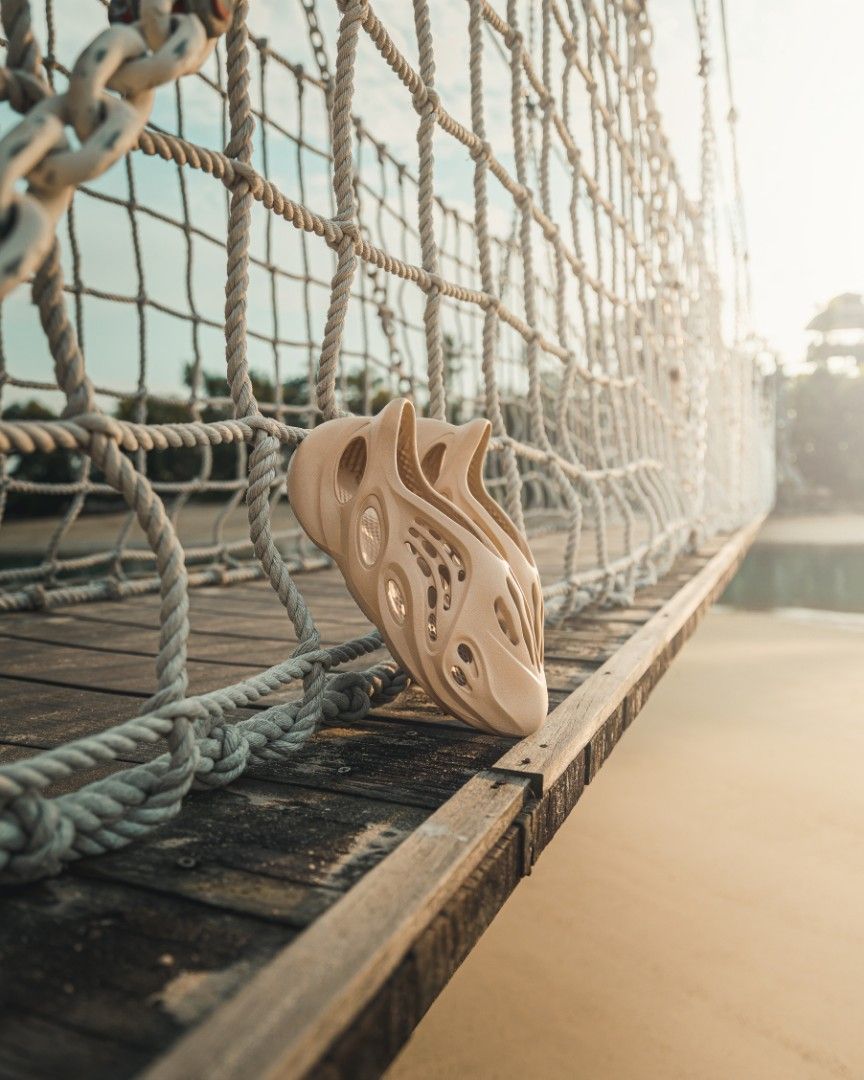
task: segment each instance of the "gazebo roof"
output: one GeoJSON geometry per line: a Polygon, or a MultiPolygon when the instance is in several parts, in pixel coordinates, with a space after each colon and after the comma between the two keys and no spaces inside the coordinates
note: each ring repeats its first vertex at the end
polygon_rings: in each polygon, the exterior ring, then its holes
{"type": "Polygon", "coordinates": [[[829,332],[835,330],[858,329],[864,330],[864,298],[860,294],[846,293],[833,298],[824,309],[815,316],[808,324],[806,329],[810,331],[823,332],[829,332]]]}

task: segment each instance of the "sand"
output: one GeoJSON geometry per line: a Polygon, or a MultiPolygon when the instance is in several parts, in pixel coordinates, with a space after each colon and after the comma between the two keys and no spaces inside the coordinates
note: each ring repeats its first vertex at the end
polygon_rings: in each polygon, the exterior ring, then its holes
{"type": "Polygon", "coordinates": [[[548,849],[428,1014],[388,1074],[388,1080],[582,1078],[597,1080],[864,1078],[864,634],[860,617],[843,622],[719,611],[710,615],[548,849]]]}

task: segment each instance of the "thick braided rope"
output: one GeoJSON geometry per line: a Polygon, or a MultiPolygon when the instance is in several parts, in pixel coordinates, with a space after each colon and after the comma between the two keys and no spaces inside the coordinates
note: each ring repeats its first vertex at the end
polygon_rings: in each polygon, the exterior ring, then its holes
{"type": "Polygon", "coordinates": [[[367,11],[363,0],[349,0],[340,6],[343,11],[337,46],[336,79],[333,87],[331,125],[333,148],[333,185],[336,202],[336,222],[341,230],[337,248],[337,266],[333,277],[317,375],[317,401],[324,418],[334,418],[343,412],[336,400],[336,382],[338,362],[356,263],[355,243],[360,240],[356,224],[353,184],[351,112],[354,84],[354,68],[360,24],[367,11]]]}
{"type": "Polygon", "coordinates": [[[444,367],[440,323],[440,291],[434,279],[438,277],[439,264],[433,217],[434,175],[433,135],[436,127],[436,114],[439,100],[434,88],[435,72],[434,51],[428,0],[414,0],[414,15],[420,62],[420,85],[414,95],[413,104],[420,118],[417,137],[419,156],[418,216],[424,270],[432,276],[434,282],[426,295],[424,316],[429,394],[429,414],[436,419],[446,419],[444,367]]]}
{"type": "MultiPolygon", "coordinates": [[[[55,802],[32,792],[18,792],[1,810],[4,832],[11,829],[9,868],[11,877],[28,877],[56,871],[84,836],[84,847],[96,845],[105,849],[116,845],[122,835],[138,834],[146,821],[159,820],[178,805],[191,782],[195,761],[194,742],[188,719],[179,716],[166,733],[169,753],[159,776],[149,774],[142,784],[126,789],[126,803],[100,803],[92,785],[67,798],[80,816],[63,817],[55,802]],[[16,824],[25,831],[14,836],[16,824]],[[119,804],[126,810],[117,818],[119,804]]],[[[128,505],[133,509],[155,555],[161,586],[160,641],[156,664],[159,688],[146,707],[157,708],[180,699],[186,688],[186,642],[188,635],[188,606],[184,554],[162,504],[146,479],[119,450],[116,442],[97,432],[85,448],[90,458],[101,468],[109,484],[123,495],[128,505]]],[[[66,416],[97,413],[94,393],[74,331],[66,313],[58,246],[55,241],[33,284],[33,296],[54,362],[57,382],[66,397],[66,416]]],[[[40,61],[29,24],[29,8],[25,16],[20,5],[3,6],[4,27],[9,35],[11,64],[33,68],[40,61]]],[[[0,860],[7,863],[5,851],[0,860]]]]}
{"type": "MultiPolygon", "coordinates": [[[[576,175],[581,174],[590,195],[595,216],[600,207],[631,245],[638,264],[644,268],[649,265],[646,253],[624,215],[615,208],[611,187],[607,196],[601,192],[598,178],[590,176],[580,165],[578,149],[569,136],[566,123],[554,106],[554,97],[545,87],[544,77],[548,64],[548,30],[552,20],[559,27],[565,40],[565,51],[569,59],[576,50],[572,47],[577,37],[569,30],[577,22],[572,3],[568,5],[567,17],[563,15],[558,3],[544,3],[544,70],[539,76],[530,59],[523,54],[523,64],[530,84],[540,96],[543,114],[543,160],[541,164],[541,197],[543,186],[542,174],[548,163],[549,132],[552,128],[561,138],[576,175]]],[[[423,64],[428,65],[429,33],[421,31],[425,20],[421,8],[416,9],[420,19],[417,24],[421,29],[420,40],[424,42],[420,74],[415,75],[398,54],[380,22],[367,6],[362,15],[363,25],[370,30],[379,46],[385,51],[388,61],[412,89],[416,101],[424,103],[424,131],[428,126],[427,119],[434,112],[436,122],[442,123],[448,132],[464,140],[465,132],[441,108],[437,99],[432,102],[434,109],[430,111],[428,96],[424,96],[423,64]]],[[[626,21],[617,5],[606,1],[602,17],[593,3],[583,3],[589,33],[585,36],[589,44],[594,40],[594,26],[599,37],[597,52],[602,58],[604,79],[608,97],[610,90],[610,65],[614,72],[613,78],[622,79],[623,68],[620,57],[622,24],[626,21]],[[610,30],[610,24],[614,24],[615,41],[610,30]]],[[[638,175],[636,163],[638,148],[637,143],[628,148],[622,137],[623,124],[621,116],[622,94],[613,105],[610,98],[605,106],[598,100],[596,79],[585,68],[576,55],[572,63],[586,79],[591,97],[596,130],[596,117],[598,112],[609,137],[606,144],[606,157],[610,160],[613,146],[620,151],[626,164],[629,177],[640,196],[644,196],[644,182],[638,175]]],[[[641,507],[646,514],[652,536],[657,534],[661,518],[674,508],[675,500],[669,498],[668,478],[660,468],[653,475],[633,476],[632,483],[641,507]],[[659,516],[655,505],[660,505],[659,516]]],[[[433,303],[427,303],[427,310],[435,309],[434,301],[439,294],[453,295],[466,300],[465,290],[448,291],[448,282],[441,283],[424,269],[423,273],[385,258],[383,252],[356,239],[353,247],[365,258],[374,260],[373,265],[384,265],[389,270],[419,283],[433,303]]],[[[578,259],[574,253],[558,247],[558,236],[547,212],[529,198],[533,219],[541,224],[545,234],[556,245],[556,257],[562,257],[572,268],[581,269],[580,281],[614,305],[623,301],[615,285],[617,267],[613,249],[612,290],[607,292],[602,281],[592,280],[585,270],[584,260],[578,259]]],[[[283,210],[300,226],[325,235],[331,243],[345,246],[345,238],[339,225],[298,213],[297,208],[287,205],[256,177],[255,194],[269,204],[272,198],[274,206],[281,201],[283,210]]],[[[567,365],[566,380],[573,376],[590,382],[598,388],[607,385],[611,388],[617,386],[619,379],[604,377],[597,369],[596,364],[589,367],[572,363],[573,351],[569,355],[566,346],[556,349],[555,344],[540,337],[541,349],[560,355],[567,365]]],[[[619,470],[607,462],[595,470],[581,469],[580,481],[591,480],[591,473],[604,474],[603,483],[609,485],[624,516],[628,537],[632,520],[628,501],[616,489],[619,470]]],[[[645,405],[655,410],[656,404],[650,397],[645,401],[640,401],[640,410],[634,410],[632,398],[622,393],[623,403],[626,415],[639,433],[643,443],[648,441],[650,434],[644,423],[645,405]]],[[[622,426],[619,396],[613,393],[610,397],[612,415],[619,441],[626,453],[637,446],[636,440],[626,426],[622,426]]],[[[625,296],[623,300],[630,326],[634,326],[639,318],[639,331],[643,336],[646,331],[653,337],[655,332],[651,320],[646,321],[638,312],[638,302],[625,296]]],[[[579,544],[578,508],[570,502],[571,538],[566,548],[565,565],[572,565],[572,549],[579,544]]],[[[525,187],[508,176],[505,169],[492,157],[495,175],[516,198],[525,187]]],[[[602,523],[602,513],[596,492],[589,491],[592,507],[602,525],[598,530],[598,552],[603,559],[605,528],[602,523]]],[[[557,433],[563,455],[572,467],[574,457],[566,422],[557,433]]],[[[506,37],[507,25],[486,5],[482,5],[482,18],[506,37]]],[[[228,174],[233,171],[229,161],[224,161],[220,170],[218,160],[202,160],[195,152],[190,156],[199,158],[199,162],[209,168],[219,169],[229,185],[233,180],[228,174]]],[[[155,146],[150,138],[142,140],[149,152],[184,154],[184,149],[178,144],[155,146]]],[[[336,318],[330,320],[329,331],[344,321],[344,308],[340,294],[343,290],[338,287],[334,290],[336,318]]],[[[679,186],[672,161],[660,134],[663,167],[669,169],[675,184],[679,186]]],[[[330,358],[333,349],[327,347],[325,351],[325,362],[322,368],[327,381],[336,382],[330,358]]],[[[532,447],[517,444],[517,452],[521,457],[536,460],[532,447]]],[[[528,336],[524,327],[509,311],[504,321],[528,336]]],[[[513,489],[512,470],[508,464],[507,499],[509,505],[513,503],[513,489]]],[[[569,394],[563,392],[559,397],[560,416],[564,415],[569,394]]],[[[625,5],[626,19],[640,18],[645,15],[625,5]]],[[[566,468],[562,462],[555,462],[553,456],[551,463],[571,476],[580,469],[566,468]]],[[[431,345],[427,347],[434,383],[435,347],[431,345]]],[[[613,327],[616,340],[616,350],[620,352],[620,326],[616,322],[613,327]]],[[[326,54],[318,42],[316,56],[320,67],[326,54]]],[[[691,206],[684,201],[685,213],[695,221],[695,216],[691,206]]],[[[628,82],[628,95],[633,96],[636,80],[631,78],[628,82]]],[[[491,307],[485,298],[478,298],[481,305],[489,311],[491,307]]],[[[668,429],[664,432],[665,440],[664,453],[669,449],[668,429]]],[[[644,463],[650,470],[655,468],[654,459],[644,463]]],[[[625,292],[629,290],[629,276],[624,275],[625,292]]],[[[638,377],[632,383],[637,390],[642,390],[638,377]]],[[[567,110],[567,95],[563,95],[563,110],[567,110]]],[[[627,379],[621,380],[622,391],[626,391],[627,379]]],[[[596,397],[601,392],[592,385],[592,392],[596,397]]],[[[329,76],[322,76],[325,85],[330,83],[329,76]]],[[[632,340],[632,333],[624,336],[625,342],[632,340]]],[[[421,209],[428,204],[428,199],[422,199],[421,209]]],[[[337,273],[337,286],[341,283],[342,275],[337,273]]],[[[329,347],[333,336],[331,332],[326,343],[329,347]]],[[[427,341],[433,341],[434,334],[427,334],[427,341]]],[[[434,329],[435,319],[426,326],[434,329]]],[[[595,159],[598,140],[595,133],[595,159]]],[[[590,342],[585,342],[590,356],[590,342]]],[[[630,253],[629,247],[625,252],[625,259],[630,253]]],[[[597,422],[595,422],[595,440],[597,436],[597,422]]],[[[480,153],[476,146],[471,153],[480,153]]],[[[341,63],[336,65],[343,68],[348,66],[341,63]]],[[[589,50],[588,64],[592,63],[589,50]]],[[[644,70],[650,70],[648,61],[644,70]]],[[[669,217],[663,210],[664,220],[669,217]]],[[[316,23],[316,33],[321,37],[316,23]]],[[[559,318],[559,340],[561,335],[559,318]]],[[[513,456],[507,452],[508,460],[513,456]]],[[[484,155],[488,148],[482,148],[484,155]]],[[[572,384],[565,381],[565,387],[572,384]]],[[[602,350],[604,357],[607,349],[602,350]]]]}
{"type": "MultiPolygon", "coordinates": [[[[325,678],[325,670],[332,662],[343,662],[381,645],[376,635],[335,650],[320,650],[318,632],[269,534],[269,496],[279,443],[256,407],[246,364],[244,327],[250,195],[243,182],[233,195],[229,230],[226,329],[229,384],[238,407],[255,432],[248,493],[250,528],[254,548],[295,625],[300,656],[292,664],[218,694],[191,700],[184,709],[173,709],[185,692],[188,609],[184,555],[162,504],[147,480],[120,451],[115,434],[91,423],[90,438],[78,442],[133,508],[155,554],[162,592],[160,648],[156,666],[160,689],[133,725],[139,739],[156,730],[168,741],[169,753],[143,766],[124,770],[61,798],[47,799],[37,793],[61,769],[78,772],[129,748],[128,727],[123,725],[52,754],[36,756],[27,763],[23,785],[14,772],[0,771],[0,874],[16,881],[55,872],[69,859],[115,849],[175,815],[196,773],[207,787],[226,783],[242,773],[253,755],[279,756],[302,745],[324,715],[358,718],[377,700],[385,700],[404,685],[404,677],[389,667],[325,678]],[[228,700],[235,707],[250,701],[287,678],[303,678],[304,694],[301,702],[277,707],[237,725],[212,727],[228,700]]],[[[34,282],[34,296],[55,362],[57,380],[67,396],[67,415],[98,416],[92,387],[65,308],[56,242],[34,282]]],[[[248,158],[252,127],[246,66],[245,7],[242,3],[229,40],[229,99],[232,105],[232,145],[241,159],[248,158]]]]}
{"type": "MultiPolygon", "coordinates": [[[[270,515],[270,491],[281,464],[278,441],[264,429],[257,431],[250,460],[247,500],[250,534],[256,555],[294,626],[298,639],[297,653],[312,652],[320,647],[320,637],[309,612],[272,538],[270,515]]],[[[246,314],[252,196],[242,179],[232,193],[229,215],[225,321],[226,355],[229,388],[238,414],[255,426],[260,413],[253,391],[247,359],[246,314]]],[[[227,43],[228,65],[228,96],[231,137],[226,153],[244,162],[251,161],[254,126],[249,95],[248,49],[246,19],[248,12],[248,0],[240,0],[227,43]]],[[[321,715],[325,684],[323,663],[315,663],[304,676],[304,700],[296,720],[298,729],[311,735],[321,715]]]]}
{"type": "MultiPolygon", "coordinates": [[[[431,416],[484,411],[494,425],[489,485],[521,528],[561,533],[559,575],[545,589],[549,614],[565,618],[592,601],[623,603],[709,529],[737,524],[771,494],[763,453],[765,415],[754,358],[724,342],[713,190],[716,170],[708,65],[703,63],[702,184],[697,203],[686,197],[657,106],[651,27],[645,6],[628,0],[509,0],[504,15],[485,0],[467,0],[446,32],[468,34],[470,100],[465,115],[447,106],[447,85],[435,71],[442,21],[438,5],[412,0],[419,63],[414,69],[370,1],[342,0],[334,69],[326,50],[326,10],[302,1],[318,74],[314,75],[247,30],[248,2],[239,4],[225,50],[200,80],[225,110],[223,150],[188,139],[179,84],[175,132],[147,128],[138,136],[138,153],[214,177],[229,194],[224,325],[204,314],[194,293],[193,251],[200,243],[221,246],[221,236],[193,221],[183,179],[179,218],[142,200],[133,157],[127,158],[128,199],[89,189],[77,195],[123,208],[128,217],[139,291],[133,297],[90,287],[71,220],[72,284],[64,285],[56,245],[34,280],[34,296],[67,403],[61,420],[0,420],[0,515],[8,495],[63,494],[71,499],[39,566],[0,568],[0,611],[138,594],[158,588],[162,594],[157,693],[137,719],[0,770],[0,864],[10,880],[40,876],[81,855],[114,849],[176,814],[189,787],[227,784],[254,760],[291,754],[324,718],[354,719],[404,686],[405,676],[386,666],[340,674],[330,670],[381,645],[376,635],[325,650],[293,574],[322,560],[300,547],[287,556],[272,513],[284,487],[285,458],[312,423],[358,408],[348,399],[352,363],[361,367],[363,411],[372,407],[371,378],[382,372],[390,387],[417,394],[431,416]],[[294,626],[299,644],[285,664],[213,694],[186,697],[187,587],[266,575],[294,626]],[[121,420],[102,411],[119,394],[88,379],[79,331],[89,298],[134,305],[138,321],[138,377],[132,410],[121,420]],[[191,332],[193,359],[187,422],[149,423],[148,318],[154,310],[185,320],[191,332]],[[364,122],[360,36],[384,61],[417,118],[417,174],[364,122]],[[148,295],[141,239],[152,219],[183,233],[186,311],[148,295]],[[60,546],[91,495],[121,492],[131,512],[112,547],[72,558],[60,546]],[[305,160],[319,152],[305,108],[314,94],[328,105],[334,209],[309,208],[305,160]],[[180,547],[171,521],[197,492],[224,493],[211,544],[180,547]],[[450,207],[436,189],[436,157],[446,162],[445,137],[473,161],[473,207],[450,207]],[[168,752],[52,800],[43,794],[50,783],[129,756],[164,738],[168,752]],[[47,484],[18,477],[8,462],[60,450],[85,462],[69,482],[47,484]],[[205,388],[201,327],[225,330],[229,396],[218,398],[205,388]],[[298,189],[291,198],[268,175],[268,143],[277,137],[295,140],[298,189]],[[293,133],[268,109],[267,80],[276,68],[296,84],[297,120],[293,133]],[[171,451],[198,455],[194,478],[177,482],[147,476],[148,456],[171,451]],[[277,306],[283,283],[302,289],[305,340],[288,340],[277,306]],[[287,347],[306,356],[308,398],[286,402],[280,364],[287,347]],[[302,272],[281,264],[271,225],[281,219],[299,231],[302,272]],[[255,388],[250,343],[266,343],[273,357],[275,387],[270,401],[255,388]],[[268,275],[271,331],[249,318],[251,268],[268,275]],[[294,680],[303,682],[301,697],[240,720],[233,713],[294,680]],[[249,539],[225,541],[222,523],[245,495],[249,539]],[[231,446],[238,466],[230,481],[210,476],[216,448],[231,446]],[[323,281],[308,254],[319,240],[334,253],[333,277],[323,281]],[[268,213],[266,250],[256,253],[251,231],[256,211],[268,213]],[[491,94],[495,52],[506,68],[510,97],[491,94]],[[504,101],[513,157],[493,139],[504,101]],[[137,519],[151,550],[135,550],[127,541],[137,519]],[[251,91],[250,51],[259,58],[260,94],[251,91]],[[327,311],[314,309],[313,289],[328,291],[327,311]],[[380,326],[383,356],[370,333],[368,315],[380,326]],[[587,102],[587,138],[573,108],[587,102]],[[583,552],[586,522],[592,526],[594,553],[583,552]],[[501,199],[509,201],[510,231],[501,226],[501,199]],[[65,310],[67,293],[74,294],[77,328],[65,310]],[[450,367],[453,353],[468,360],[461,376],[450,367]],[[209,410],[229,407],[235,415],[205,419],[209,410]],[[405,300],[413,291],[421,303],[419,318],[405,300]]],[[[0,96],[24,113],[49,92],[26,0],[3,0],[9,66],[0,76],[0,96]]],[[[0,388],[40,392],[51,384],[12,374],[0,334],[0,388]]],[[[696,8],[701,53],[709,55],[702,0],[696,8]]]]}

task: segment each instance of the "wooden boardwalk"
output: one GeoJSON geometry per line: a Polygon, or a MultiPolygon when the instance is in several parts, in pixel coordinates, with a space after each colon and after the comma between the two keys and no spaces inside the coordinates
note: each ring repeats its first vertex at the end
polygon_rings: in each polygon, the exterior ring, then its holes
{"type": "MultiPolygon", "coordinates": [[[[79,862],[62,876],[31,886],[2,889],[3,933],[0,939],[0,1077],[108,1079],[146,1072],[154,1079],[379,1076],[570,811],[710,602],[729,580],[754,535],[758,523],[678,561],[670,574],[625,610],[589,611],[546,635],[551,717],[538,734],[522,742],[480,734],[447,720],[415,689],[358,723],[329,725],[285,763],[256,764],[229,788],[190,796],[180,815],[148,839],[110,856],[79,862]]],[[[0,761],[9,761],[132,716],[153,688],[158,597],[0,618],[0,761]]],[[[193,591],[189,670],[192,691],[210,689],[286,658],[289,626],[264,583],[193,591]]],[[[367,627],[333,570],[304,576],[303,586],[326,640],[336,642],[367,627]]]]}

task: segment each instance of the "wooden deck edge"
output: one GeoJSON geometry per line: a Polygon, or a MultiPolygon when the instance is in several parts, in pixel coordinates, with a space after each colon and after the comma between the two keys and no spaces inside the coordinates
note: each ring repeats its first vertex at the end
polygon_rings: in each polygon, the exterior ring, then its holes
{"type": "Polygon", "coordinates": [[[428,820],[226,1003],[142,1074],[142,1080],[243,1080],[258,1078],[349,1077],[354,1080],[378,1076],[398,1052],[420,1019],[564,820],[705,612],[733,575],[764,519],[760,518],[741,530],[592,676],[555,710],[539,733],[515,745],[492,769],[475,777],[430,816],[428,820]]]}
{"type": "Polygon", "coordinates": [[[388,856],[264,968],[236,996],[223,1005],[143,1074],[148,1080],[216,1080],[304,1076],[333,1040],[346,1029],[393,972],[412,944],[518,816],[525,803],[529,785],[527,779],[510,781],[480,772],[446,802],[388,856]]]}
{"type": "MultiPolygon", "coordinates": [[[[698,573],[640,628],[599,668],[555,709],[538,732],[516,744],[494,764],[493,771],[530,778],[536,794],[541,794],[551,786],[580,754],[602,736],[606,726],[622,731],[639,711],[646,697],[702,616],[731,580],[764,520],[764,514],[732,535],[698,573]]],[[[591,768],[588,777],[589,781],[596,770],[591,768]]]]}

